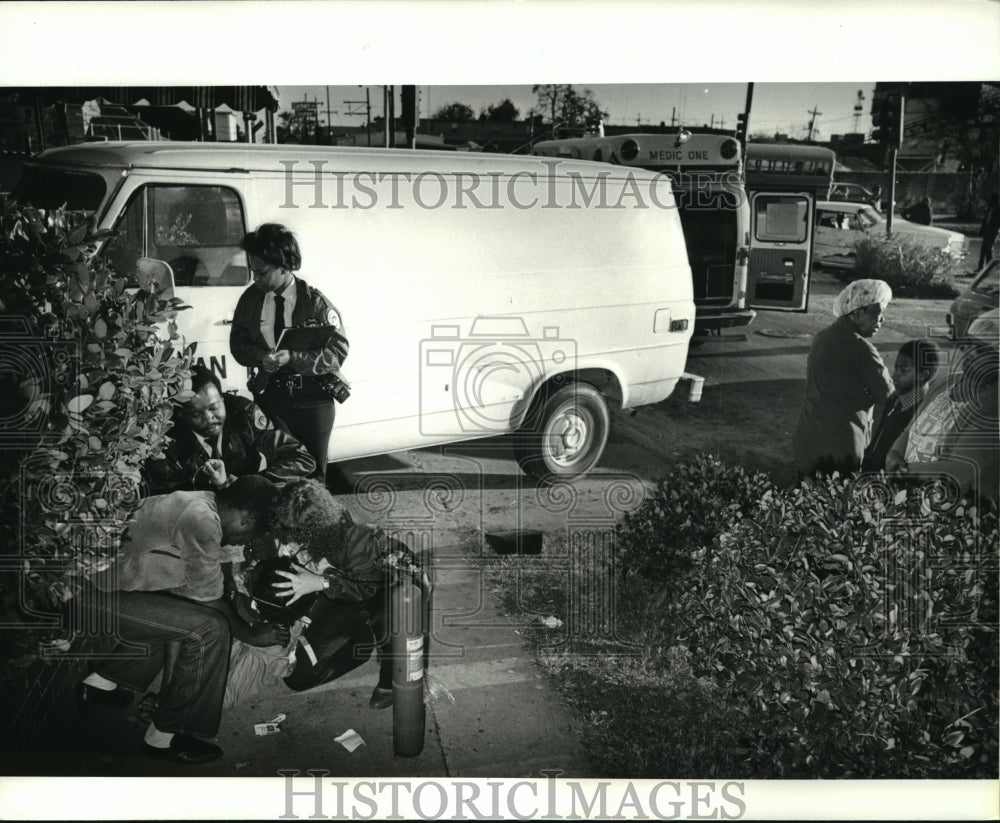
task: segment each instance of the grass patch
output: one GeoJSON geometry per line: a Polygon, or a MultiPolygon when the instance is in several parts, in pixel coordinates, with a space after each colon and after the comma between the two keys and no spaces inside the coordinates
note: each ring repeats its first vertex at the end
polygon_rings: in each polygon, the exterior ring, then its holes
{"type": "Polygon", "coordinates": [[[657,643],[663,636],[652,619],[656,601],[644,599],[625,604],[614,598],[619,610],[608,613],[608,596],[615,593],[586,584],[609,570],[586,549],[572,551],[562,534],[547,535],[542,557],[500,557],[487,566],[487,579],[506,612],[532,622],[522,633],[545,671],[554,679],[565,702],[571,707],[585,750],[598,773],[609,778],[661,778],[670,774],[702,779],[732,774],[745,750],[738,743],[741,715],[726,704],[712,679],[695,675],[688,650],[681,646],[665,648],[657,643]]]}

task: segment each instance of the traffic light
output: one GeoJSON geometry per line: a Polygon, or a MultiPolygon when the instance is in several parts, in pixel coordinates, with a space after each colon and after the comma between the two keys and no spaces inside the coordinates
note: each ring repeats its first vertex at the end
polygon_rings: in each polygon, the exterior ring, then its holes
{"type": "Polygon", "coordinates": [[[747,137],[747,114],[743,112],[737,114],[737,121],[735,133],[736,140],[742,143],[746,143],[747,137]]]}
{"type": "Polygon", "coordinates": [[[873,126],[872,137],[874,141],[889,147],[900,148],[903,134],[903,117],[905,106],[905,98],[901,93],[893,92],[884,96],[881,100],[873,101],[873,126]]]}

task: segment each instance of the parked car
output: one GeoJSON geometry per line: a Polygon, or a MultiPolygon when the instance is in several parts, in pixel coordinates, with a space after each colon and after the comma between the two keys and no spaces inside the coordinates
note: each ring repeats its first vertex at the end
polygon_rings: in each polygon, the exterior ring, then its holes
{"type": "MultiPolygon", "coordinates": [[[[856,203],[823,201],[816,204],[815,220],[816,224],[813,255],[814,264],[834,268],[853,268],[855,264],[854,246],[857,240],[866,235],[886,234],[886,218],[870,206],[856,203]]],[[[906,235],[957,260],[963,259],[967,251],[969,241],[963,234],[941,228],[911,223],[894,215],[892,225],[893,234],[906,235]]]]}
{"type": "Polygon", "coordinates": [[[986,312],[1000,307],[1000,258],[989,261],[976,276],[970,286],[955,298],[947,315],[947,320],[952,329],[953,337],[957,339],[965,336],[972,321],[986,312]]]}
{"type": "Polygon", "coordinates": [[[829,200],[832,201],[839,201],[868,204],[870,205],[874,203],[876,199],[875,194],[867,188],[859,184],[851,183],[835,183],[831,186],[829,200]]]}

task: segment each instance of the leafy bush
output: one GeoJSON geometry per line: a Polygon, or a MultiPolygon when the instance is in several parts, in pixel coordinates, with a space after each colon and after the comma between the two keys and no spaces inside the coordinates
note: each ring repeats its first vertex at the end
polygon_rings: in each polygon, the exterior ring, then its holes
{"type": "Polygon", "coordinates": [[[997,664],[995,576],[998,538],[996,512],[981,513],[963,504],[935,508],[922,493],[871,494],[871,486],[833,478],[808,488],[767,491],[756,518],[741,518],[712,545],[692,550],[693,565],[682,591],[666,606],[675,641],[687,644],[703,672],[714,672],[730,701],[742,709],[750,735],[745,768],[752,777],[995,777],[997,768],[997,664]]]}
{"type": "Polygon", "coordinates": [[[711,544],[718,534],[727,530],[754,511],[759,500],[772,485],[770,479],[762,473],[750,473],[741,467],[727,466],[711,455],[701,455],[693,462],[676,465],[638,510],[625,515],[617,531],[618,567],[627,575],[637,574],[651,581],[678,582],[692,567],[694,549],[711,544]]]}
{"type": "Polygon", "coordinates": [[[5,551],[23,556],[24,581],[41,606],[57,604],[71,597],[74,580],[113,557],[120,531],[139,495],[140,469],[147,458],[162,451],[173,398],[183,398],[183,383],[189,374],[190,356],[173,348],[177,335],[174,320],[181,301],[157,292],[147,278],[144,291],[127,290],[125,280],[95,257],[97,236],[89,233],[85,215],[58,210],[47,212],[0,200],[0,341],[8,356],[2,392],[8,426],[0,492],[5,551]]]}
{"type": "Polygon", "coordinates": [[[855,243],[856,264],[851,276],[856,279],[871,278],[885,280],[898,296],[921,297],[952,297],[959,293],[953,282],[958,268],[957,263],[939,249],[926,247],[910,235],[896,234],[890,238],[880,235],[864,235],[855,243]]]}

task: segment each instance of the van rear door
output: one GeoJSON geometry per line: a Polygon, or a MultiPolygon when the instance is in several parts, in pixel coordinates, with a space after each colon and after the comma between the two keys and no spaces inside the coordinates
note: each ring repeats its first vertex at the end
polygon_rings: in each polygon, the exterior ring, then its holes
{"type": "Polygon", "coordinates": [[[807,311],[809,278],[811,261],[814,203],[811,196],[801,193],[781,193],[757,192],[751,196],[751,237],[747,287],[749,307],[770,310],[807,311]]]}

